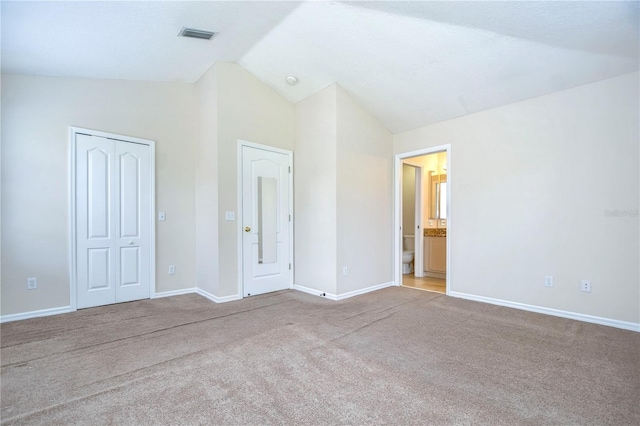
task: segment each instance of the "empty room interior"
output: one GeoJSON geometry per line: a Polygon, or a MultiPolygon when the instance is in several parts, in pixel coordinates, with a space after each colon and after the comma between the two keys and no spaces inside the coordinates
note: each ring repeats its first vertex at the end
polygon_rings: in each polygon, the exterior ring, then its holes
{"type": "Polygon", "coordinates": [[[377,1],[157,1],[1,1],[1,151],[0,424],[434,424],[573,424],[640,425],[640,3],[636,1],[377,1]]]}

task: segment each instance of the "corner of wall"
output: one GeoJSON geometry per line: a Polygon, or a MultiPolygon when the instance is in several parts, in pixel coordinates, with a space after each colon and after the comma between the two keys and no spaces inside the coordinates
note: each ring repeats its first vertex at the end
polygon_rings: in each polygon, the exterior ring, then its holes
{"type": "Polygon", "coordinates": [[[350,294],[392,281],[392,255],[391,251],[392,205],[391,179],[392,134],[359,106],[336,82],[317,93],[296,104],[296,284],[335,295],[350,294]],[[327,217],[334,218],[329,224],[327,217]]]}
{"type": "Polygon", "coordinates": [[[198,81],[195,86],[195,90],[198,108],[195,185],[196,189],[196,287],[210,293],[217,293],[219,285],[218,248],[218,171],[217,167],[218,151],[218,138],[217,77],[215,63],[198,81]]]}
{"type": "Polygon", "coordinates": [[[331,294],[336,294],[336,193],[337,189],[336,148],[336,85],[333,84],[299,102],[295,106],[294,204],[295,250],[295,285],[307,291],[331,294]]]}

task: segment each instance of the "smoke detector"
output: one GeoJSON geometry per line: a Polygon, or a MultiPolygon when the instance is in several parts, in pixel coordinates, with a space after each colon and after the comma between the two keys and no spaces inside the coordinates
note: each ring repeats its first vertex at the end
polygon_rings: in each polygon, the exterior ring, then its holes
{"type": "Polygon", "coordinates": [[[179,33],[179,36],[195,38],[209,40],[216,34],[210,31],[201,30],[183,27],[179,33]]]}
{"type": "Polygon", "coordinates": [[[286,81],[289,85],[293,85],[297,84],[298,80],[295,76],[290,75],[286,77],[286,81]]]}

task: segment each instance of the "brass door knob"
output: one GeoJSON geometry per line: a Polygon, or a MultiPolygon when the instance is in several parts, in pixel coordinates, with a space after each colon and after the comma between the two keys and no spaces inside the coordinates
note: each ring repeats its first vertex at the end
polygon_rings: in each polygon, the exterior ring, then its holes
{"type": "Polygon", "coordinates": [[[244,232],[250,232],[251,228],[247,226],[244,230],[246,231],[244,232]]]}

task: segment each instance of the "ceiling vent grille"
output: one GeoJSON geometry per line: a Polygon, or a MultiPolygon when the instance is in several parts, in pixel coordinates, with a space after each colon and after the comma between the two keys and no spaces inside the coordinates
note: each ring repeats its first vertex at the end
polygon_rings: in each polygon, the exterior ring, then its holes
{"type": "Polygon", "coordinates": [[[182,29],[179,34],[179,36],[195,38],[202,39],[210,40],[215,34],[214,32],[195,29],[189,28],[182,28],[182,29]]]}

